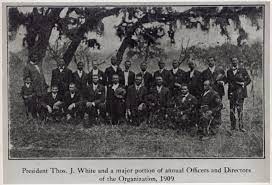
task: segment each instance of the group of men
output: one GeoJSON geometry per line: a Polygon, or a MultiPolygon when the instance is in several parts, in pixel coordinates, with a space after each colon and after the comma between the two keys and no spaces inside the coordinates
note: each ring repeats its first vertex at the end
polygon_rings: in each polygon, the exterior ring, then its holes
{"type": "Polygon", "coordinates": [[[84,71],[82,62],[77,63],[77,70],[73,72],[65,66],[65,61],[62,59],[57,62],[58,67],[52,71],[51,87],[51,91],[46,91],[47,86],[41,70],[37,63],[38,59],[36,55],[32,55],[29,62],[24,69],[24,79],[25,83],[21,93],[25,103],[27,111],[27,116],[30,112],[35,119],[38,115],[43,119],[50,117],[59,120],[64,114],[68,121],[74,118],[83,119],[86,112],[89,117],[89,127],[100,118],[110,121],[113,125],[118,124],[123,121],[133,124],[138,125],[143,122],[157,124],[166,124],[171,123],[174,128],[187,130],[193,128],[197,125],[203,136],[208,136],[216,133],[217,128],[221,123],[222,98],[225,94],[224,86],[228,83],[228,97],[230,101],[230,111],[231,129],[236,130],[236,118],[235,113],[237,110],[238,116],[238,129],[243,132],[245,131],[242,120],[243,114],[243,106],[244,100],[247,96],[246,86],[252,81],[244,68],[238,66],[239,60],[235,57],[231,58],[231,68],[226,72],[222,69],[215,66],[215,57],[208,58],[208,68],[202,72],[195,69],[195,63],[191,62],[188,63],[189,71],[186,72],[179,68],[180,64],[176,59],[172,63],[173,68],[170,70],[165,69],[165,63],[162,59],[158,63],[159,69],[153,75],[147,71],[147,63],[143,61],[140,65],[141,71],[137,74],[130,70],[131,62],[128,60],[124,62],[124,72],[120,67],[120,61],[115,57],[111,57],[111,66],[105,69],[105,73],[99,69],[97,61],[93,61],[93,68],[88,74],[84,71]]]}

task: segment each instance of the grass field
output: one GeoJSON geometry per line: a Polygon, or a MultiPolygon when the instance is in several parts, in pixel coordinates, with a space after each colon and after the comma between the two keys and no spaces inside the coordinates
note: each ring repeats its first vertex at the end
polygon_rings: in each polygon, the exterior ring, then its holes
{"type": "MultiPolygon", "coordinates": [[[[200,141],[197,136],[192,136],[187,133],[180,133],[175,130],[151,128],[143,124],[137,127],[124,124],[119,126],[103,125],[96,125],[88,129],[83,128],[82,123],[78,124],[67,124],[64,120],[60,123],[49,122],[43,125],[38,121],[27,121],[24,112],[24,108],[22,100],[19,94],[22,83],[22,75],[23,63],[15,56],[11,54],[9,65],[9,128],[10,144],[9,146],[11,158],[44,158],[48,157],[52,158],[67,157],[263,157],[263,117],[261,88],[256,92],[254,106],[252,102],[252,95],[245,102],[244,118],[245,126],[247,132],[243,133],[237,131],[231,135],[227,132],[230,128],[228,101],[225,96],[223,101],[225,109],[222,112],[222,118],[223,122],[217,135],[209,140],[205,141],[200,141]]],[[[45,72],[50,75],[50,70],[45,72]]]]}

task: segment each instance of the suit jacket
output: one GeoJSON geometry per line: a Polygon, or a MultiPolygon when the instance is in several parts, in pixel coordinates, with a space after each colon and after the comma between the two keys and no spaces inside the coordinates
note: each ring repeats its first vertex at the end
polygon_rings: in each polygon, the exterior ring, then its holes
{"type": "Polygon", "coordinates": [[[242,98],[246,98],[247,96],[247,85],[249,85],[251,81],[250,77],[246,69],[242,68],[238,68],[237,71],[238,72],[234,75],[232,68],[227,71],[227,81],[229,85],[228,88],[228,96],[229,100],[232,96],[236,96],[242,98]],[[243,87],[236,82],[244,82],[244,87],[243,87]]]}
{"type": "Polygon", "coordinates": [[[173,70],[172,68],[170,71],[173,78],[171,90],[172,92],[171,94],[174,96],[178,96],[179,92],[179,88],[178,88],[173,84],[177,83],[181,84],[180,85],[184,83],[186,83],[185,76],[185,71],[181,70],[183,69],[178,69],[176,73],[174,75],[173,70]]]}
{"type": "Polygon", "coordinates": [[[69,85],[71,81],[72,83],[72,71],[70,69],[66,68],[64,68],[62,72],[57,68],[53,70],[52,73],[51,85],[54,84],[58,85],[59,89],[59,93],[63,95],[64,95],[67,90],[68,92],[69,85]]]}
{"type": "Polygon", "coordinates": [[[79,92],[80,91],[76,91],[74,97],[72,98],[69,91],[67,91],[64,96],[63,101],[64,99],[64,108],[67,109],[69,105],[72,105],[70,104],[75,103],[77,107],[78,106],[82,103],[82,98],[79,92]]]}
{"type": "Polygon", "coordinates": [[[31,96],[29,95],[35,96],[36,93],[34,88],[32,84],[31,83],[29,87],[26,87],[26,85],[23,85],[21,89],[21,92],[20,93],[23,99],[24,99],[24,96],[31,96]]]}
{"type": "Polygon", "coordinates": [[[218,93],[212,89],[207,93],[203,93],[201,97],[201,110],[204,111],[204,112],[209,110],[212,111],[213,115],[216,116],[216,115],[219,116],[219,112],[221,111],[223,105],[220,97],[218,93]]]}
{"type": "Polygon", "coordinates": [[[157,90],[156,86],[154,87],[150,90],[150,94],[155,97],[157,107],[160,109],[162,108],[166,108],[165,109],[169,107],[170,96],[170,92],[168,88],[163,86],[162,87],[161,91],[159,93],[157,90]]]}
{"type": "Polygon", "coordinates": [[[159,71],[161,70],[159,70],[154,73],[154,77],[153,79],[155,83],[155,80],[156,76],[160,76],[158,75],[162,76],[164,83],[163,83],[165,87],[172,87],[173,85],[173,75],[172,77],[171,72],[165,69],[161,72],[159,71]]]}
{"type": "Polygon", "coordinates": [[[194,70],[193,76],[191,78],[190,75],[190,71],[187,71],[185,74],[185,79],[186,79],[185,81],[187,82],[190,94],[191,94],[197,98],[199,98],[201,96],[202,90],[201,71],[200,73],[198,70],[194,70]]]}
{"type": "Polygon", "coordinates": [[[42,96],[47,93],[48,84],[47,86],[41,67],[39,68],[40,70],[40,72],[38,71],[34,65],[29,62],[25,67],[23,72],[23,76],[24,78],[29,76],[30,77],[32,81],[32,85],[37,95],[38,96],[42,96]]]}
{"type": "Polygon", "coordinates": [[[134,83],[133,85],[129,86],[127,91],[126,108],[132,110],[137,110],[138,106],[142,103],[145,103],[145,97],[147,94],[147,88],[145,86],[141,86],[137,92],[136,87],[134,83]]]}
{"type": "Polygon", "coordinates": [[[117,70],[116,73],[112,67],[111,65],[110,67],[106,68],[105,73],[105,82],[107,86],[112,84],[112,78],[113,74],[118,74],[119,76],[120,79],[122,75],[122,69],[119,67],[117,67],[117,70]]]}
{"type": "Polygon", "coordinates": [[[93,84],[92,84],[88,86],[86,90],[85,97],[84,96],[85,102],[84,100],[85,104],[87,102],[94,102],[96,106],[102,103],[105,103],[105,87],[103,85],[99,84],[98,84],[96,89],[94,92],[93,88],[93,84]]]}
{"type": "MultiPolygon", "coordinates": [[[[128,76],[128,86],[127,87],[134,84],[135,78],[135,73],[131,71],[129,71],[128,76]]],[[[124,72],[123,70],[121,77],[120,75],[121,80],[120,78],[120,83],[123,85],[125,85],[125,77],[124,72]]]]}
{"type": "Polygon", "coordinates": [[[136,75],[140,75],[138,74],[142,75],[143,79],[143,84],[147,89],[149,91],[153,83],[153,79],[152,74],[146,71],[144,74],[144,76],[142,72],[141,72],[136,75]]]}
{"type": "Polygon", "coordinates": [[[224,81],[222,82],[226,83],[226,79],[225,72],[223,69],[215,68],[214,72],[212,73],[208,67],[207,69],[202,72],[202,85],[205,80],[209,80],[210,81],[212,86],[214,90],[218,92],[221,97],[225,95],[224,85],[220,84],[218,84],[218,81],[224,81]]]}
{"type": "Polygon", "coordinates": [[[77,71],[75,71],[72,75],[72,80],[75,84],[77,88],[80,92],[83,92],[85,88],[86,90],[88,78],[87,74],[83,71],[82,70],[82,75],[81,77],[79,76],[77,71]]]}
{"type": "MultiPolygon", "coordinates": [[[[98,69],[98,73],[99,83],[105,86],[106,84],[105,79],[106,81],[105,76],[105,75],[103,71],[99,70],[98,69]]],[[[91,70],[88,75],[88,84],[91,85],[92,83],[93,70],[91,70]]]]}
{"type": "Polygon", "coordinates": [[[45,107],[48,105],[52,108],[55,103],[59,101],[63,102],[63,96],[58,93],[57,94],[56,98],[54,99],[52,95],[52,93],[49,93],[43,97],[42,105],[45,107]]]}
{"type": "Polygon", "coordinates": [[[178,110],[183,111],[184,114],[189,114],[193,113],[196,109],[198,103],[196,98],[193,95],[189,94],[185,97],[184,101],[183,102],[183,97],[181,95],[176,98],[175,100],[175,104],[178,110]]]}
{"type": "MultiPolygon", "coordinates": [[[[120,99],[115,96],[115,91],[113,90],[111,84],[107,89],[106,106],[107,112],[111,113],[114,112],[118,111],[119,108],[121,113],[122,112],[125,110],[125,99],[120,99]]],[[[125,89],[125,87],[121,84],[119,82],[119,84],[118,88],[122,88],[125,89]]]]}

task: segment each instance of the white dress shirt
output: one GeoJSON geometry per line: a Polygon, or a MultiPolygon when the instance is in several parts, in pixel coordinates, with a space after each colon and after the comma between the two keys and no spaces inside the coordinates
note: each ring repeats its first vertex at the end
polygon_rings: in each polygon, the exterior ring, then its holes
{"type": "Polygon", "coordinates": [[[65,68],[59,68],[59,71],[62,73],[64,69],[65,68]]]}
{"type": "Polygon", "coordinates": [[[54,94],[53,92],[52,95],[53,99],[56,99],[57,93],[54,94]]]}
{"type": "Polygon", "coordinates": [[[194,70],[190,71],[190,78],[192,78],[194,74],[194,70]]]}
{"type": "Polygon", "coordinates": [[[175,74],[176,74],[178,70],[178,68],[172,70],[174,75],[175,74]]]}
{"type": "Polygon", "coordinates": [[[236,69],[233,69],[233,74],[236,75],[237,71],[237,67],[236,69]]]}
{"type": "Polygon", "coordinates": [[[75,94],[76,93],[71,94],[73,93],[70,93],[71,98],[74,98],[75,94]]]}
{"type": "Polygon", "coordinates": [[[97,88],[98,84],[94,84],[93,82],[93,90],[95,91],[97,88]]]}
{"type": "Polygon", "coordinates": [[[156,88],[159,94],[161,92],[162,86],[157,86],[156,88]]]}
{"type": "Polygon", "coordinates": [[[115,72],[117,72],[117,66],[113,65],[111,65],[115,72]]]}
{"type": "Polygon", "coordinates": [[[77,70],[77,72],[80,78],[82,77],[83,73],[83,71],[77,70]]]}
{"type": "Polygon", "coordinates": [[[211,69],[209,66],[209,69],[211,72],[213,74],[215,70],[215,66],[214,65],[211,69]]]}
{"type": "Polygon", "coordinates": [[[127,71],[128,72],[124,71],[125,85],[126,86],[128,86],[128,80],[129,72],[127,71]]]}
{"type": "Polygon", "coordinates": [[[112,88],[114,91],[118,88],[119,84],[118,82],[117,84],[113,84],[112,87],[112,88]]]}
{"type": "Polygon", "coordinates": [[[182,97],[182,101],[183,103],[189,94],[188,92],[187,94],[182,97]]]}
{"type": "Polygon", "coordinates": [[[209,92],[211,91],[209,90],[207,91],[205,91],[203,95],[204,96],[209,92]]]}

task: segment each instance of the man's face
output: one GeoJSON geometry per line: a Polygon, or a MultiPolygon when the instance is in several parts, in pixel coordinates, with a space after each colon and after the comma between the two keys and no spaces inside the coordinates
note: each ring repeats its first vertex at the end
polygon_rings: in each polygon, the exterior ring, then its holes
{"type": "Polygon", "coordinates": [[[156,77],[156,84],[159,86],[161,86],[163,82],[163,81],[162,77],[156,77]]]}
{"type": "Polygon", "coordinates": [[[135,83],[138,87],[142,82],[142,77],[141,76],[137,76],[135,80],[135,83]]]}
{"type": "Polygon", "coordinates": [[[33,63],[37,63],[38,59],[38,56],[35,54],[31,56],[31,60],[33,63]]]}
{"type": "Polygon", "coordinates": [[[119,82],[119,76],[117,75],[113,75],[112,79],[113,78],[112,80],[114,84],[120,83],[119,82]]]}
{"type": "Polygon", "coordinates": [[[172,65],[174,69],[178,68],[179,64],[178,65],[178,61],[174,60],[172,64],[172,65]]]}
{"type": "Polygon", "coordinates": [[[237,67],[238,65],[238,60],[235,56],[233,59],[232,57],[232,65],[233,67],[237,67]]]}
{"type": "Polygon", "coordinates": [[[77,66],[78,70],[81,70],[79,71],[83,70],[83,63],[81,62],[79,62],[77,66]]]}
{"type": "Polygon", "coordinates": [[[141,63],[140,67],[142,71],[146,71],[147,67],[147,64],[145,63],[141,63]]]}
{"type": "Polygon", "coordinates": [[[159,69],[164,69],[165,65],[165,63],[161,61],[160,61],[158,65],[159,67],[159,69]]]}
{"type": "Polygon", "coordinates": [[[98,63],[95,59],[93,62],[93,69],[95,69],[95,71],[98,67],[98,63]]]}
{"type": "Polygon", "coordinates": [[[188,66],[190,69],[191,70],[192,70],[196,67],[195,66],[193,63],[189,63],[188,66]]]}
{"type": "Polygon", "coordinates": [[[185,95],[188,93],[188,87],[186,86],[182,86],[181,88],[181,92],[184,96],[185,95]]]}
{"type": "Polygon", "coordinates": [[[64,60],[60,59],[62,60],[59,60],[58,64],[57,64],[59,68],[64,68],[65,65],[64,60]]]}
{"type": "Polygon", "coordinates": [[[112,59],[111,57],[111,63],[112,65],[116,65],[117,63],[117,59],[113,57],[112,59]]]}
{"type": "Polygon", "coordinates": [[[125,63],[125,69],[128,70],[130,68],[131,64],[131,62],[127,61],[125,63]]]}
{"type": "Polygon", "coordinates": [[[74,93],[76,88],[75,89],[75,84],[70,84],[69,87],[69,91],[72,93],[74,93]]]}
{"type": "Polygon", "coordinates": [[[215,65],[215,61],[214,58],[210,57],[208,60],[208,64],[210,68],[211,66],[211,68],[215,65]]]}
{"type": "Polygon", "coordinates": [[[204,90],[206,91],[210,89],[210,82],[208,81],[204,81],[204,90]]]}
{"type": "Polygon", "coordinates": [[[93,75],[92,78],[93,83],[96,84],[98,83],[99,79],[97,75],[93,75]]]}
{"type": "Polygon", "coordinates": [[[59,93],[58,92],[58,87],[54,86],[53,86],[51,90],[53,94],[59,93]]]}

